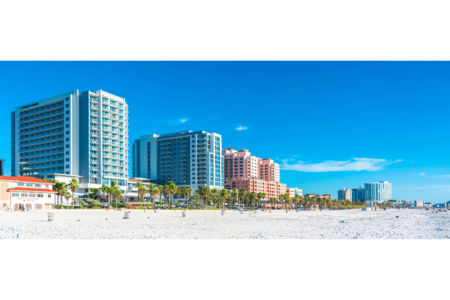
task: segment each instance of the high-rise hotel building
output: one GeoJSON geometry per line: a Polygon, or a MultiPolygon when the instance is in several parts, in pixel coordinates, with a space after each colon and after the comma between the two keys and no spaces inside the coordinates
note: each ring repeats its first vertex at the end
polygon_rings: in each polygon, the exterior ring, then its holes
{"type": "Polygon", "coordinates": [[[207,186],[211,188],[222,189],[224,184],[223,171],[222,138],[220,134],[201,131],[185,131],[159,135],[153,134],[142,136],[133,142],[133,177],[140,178],[145,178],[153,180],[159,184],[166,184],[170,181],[174,182],[179,187],[190,186],[194,192],[199,186],[207,186]]]}
{"type": "Polygon", "coordinates": [[[392,198],[392,183],[390,183],[386,181],[382,181],[378,182],[375,182],[365,183],[365,189],[364,187],[365,193],[365,200],[371,200],[377,202],[382,202],[390,200],[394,200],[392,198]]]}
{"type": "Polygon", "coordinates": [[[128,171],[128,106],[124,99],[101,90],[81,92],[76,90],[17,107],[11,116],[12,155],[11,164],[12,176],[20,175],[51,178],[57,174],[79,177],[81,189],[97,188],[116,180],[123,189],[127,189],[128,171]]]}

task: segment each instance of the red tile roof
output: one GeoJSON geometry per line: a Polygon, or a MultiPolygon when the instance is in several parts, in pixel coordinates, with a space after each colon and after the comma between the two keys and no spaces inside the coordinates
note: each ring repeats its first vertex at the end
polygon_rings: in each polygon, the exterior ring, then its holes
{"type": "Polygon", "coordinates": [[[53,193],[57,193],[56,191],[49,189],[34,188],[18,187],[13,187],[15,188],[10,188],[6,191],[17,191],[34,192],[38,192],[53,193]]]}
{"type": "Polygon", "coordinates": [[[138,180],[129,179],[128,181],[131,182],[138,182],[138,180]]]}
{"type": "Polygon", "coordinates": [[[27,182],[40,183],[54,185],[54,183],[37,178],[28,176],[0,176],[0,180],[16,181],[23,182],[27,182]]]}

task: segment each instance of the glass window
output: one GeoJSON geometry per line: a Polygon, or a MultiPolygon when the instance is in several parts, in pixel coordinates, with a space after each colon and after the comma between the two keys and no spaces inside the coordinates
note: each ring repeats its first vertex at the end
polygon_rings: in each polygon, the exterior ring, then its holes
{"type": "Polygon", "coordinates": [[[34,185],[31,183],[27,183],[26,186],[28,187],[32,187],[34,185]]]}
{"type": "Polygon", "coordinates": [[[25,183],[18,183],[18,186],[22,186],[23,188],[24,184],[25,183]]]}
{"type": "Polygon", "coordinates": [[[51,196],[52,195],[48,194],[48,198],[51,198],[51,196]]]}
{"type": "Polygon", "coordinates": [[[41,187],[41,184],[35,184],[35,187],[41,187]]]}

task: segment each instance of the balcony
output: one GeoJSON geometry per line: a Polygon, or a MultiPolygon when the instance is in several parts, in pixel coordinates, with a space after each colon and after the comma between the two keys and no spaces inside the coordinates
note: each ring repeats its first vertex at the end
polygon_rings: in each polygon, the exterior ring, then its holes
{"type": "Polygon", "coordinates": [[[22,112],[18,115],[21,117],[22,117],[39,113],[45,111],[50,110],[54,110],[60,108],[62,108],[64,105],[63,101],[60,101],[57,105],[56,103],[46,106],[41,106],[37,109],[35,108],[31,111],[26,112],[22,112]]]}
{"type": "MultiPolygon", "coordinates": [[[[30,124],[26,123],[27,124],[21,123],[19,126],[19,128],[26,128],[35,127],[38,125],[46,124],[49,123],[53,123],[58,121],[63,120],[63,117],[58,117],[60,118],[50,118],[50,119],[37,122],[31,122],[30,124]]],[[[41,127],[44,128],[49,128],[52,126],[48,125],[47,127],[41,127]]],[[[59,124],[62,126],[62,123],[59,124]]]]}

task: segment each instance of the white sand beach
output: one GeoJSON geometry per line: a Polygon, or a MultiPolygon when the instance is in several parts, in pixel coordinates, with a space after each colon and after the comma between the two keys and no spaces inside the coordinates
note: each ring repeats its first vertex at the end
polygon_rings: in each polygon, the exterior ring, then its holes
{"type": "Polygon", "coordinates": [[[223,215],[218,211],[187,211],[187,217],[182,217],[182,211],[159,211],[155,213],[151,210],[131,210],[130,219],[123,219],[125,211],[83,210],[53,210],[55,221],[48,222],[48,210],[24,212],[0,212],[0,239],[446,239],[450,238],[450,213],[435,213],[423,210],[393,210],[365,212],[357,210],[333,211],[292,211],[288,213],[284,211],[258,212],[254,215],[249,212],[228,211],[223,215]]]}

